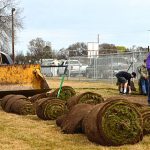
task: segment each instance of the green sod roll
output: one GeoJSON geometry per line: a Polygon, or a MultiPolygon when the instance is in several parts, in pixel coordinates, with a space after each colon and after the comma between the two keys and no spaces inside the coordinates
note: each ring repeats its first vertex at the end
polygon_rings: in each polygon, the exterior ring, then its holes
{"type": "Polygon", "coordinates": [[[94,107],[94,105],[88,104],[78,104],[74,106],[67,114],[64,118],[61,119],[63,119],[61,124],[60,126],[63,132],[67,134],[80,133],[82,133],[82,121],[86,114],[88,114],[90,110],[94,107]]]}
{"type": "Polygon", "coordinates": [[[36,113],[38,117],[44,120],[54,120],[58,118],[60,116],[66,113],[68,109],[67,108],[65,104],[65,101],[61,100],[57,98],[50,99],[44,98],[40,100],[39,99],[39,104],[36,105],[36,113]]]}
{"type": "Polygon", "coordinates": [[[126,144],[134,144],[142,140],[143,136],[143,131],[142,126],[143,128],[143,122],[141,114],[135,106],[127,101],[122,99],[120,100],[116,100],[108,101],[104,103],[98,104],[90,111],[84,119],[83,124],[83,128],[85,133],[90,141],[103,145],[112,146],[118,146],[126,144]]]}
{"type": "Polygon", "coordinates": [[[104,100],[102,96],[100,94],[91,92],[84,92],[86,93],[82,93],[78,95],[75,95],[69,99],[68,98],[67,105],[68,109],[70,109],[75,105],[80,103],[93,104],[94,104],[94,105],[99,103],[104,102],[104,100]]]}
{"type": "MultiPolygon", "coordinates": [[[[58,99],[59,98],[62,100],[66,101],[71,97],[77,94],[76,93],[75,91],[72,87],[68,86],[62,86],[58,99]]],[[[59,88],[57,88],[57,89],[48,95],[51,97],[56,97],[57,99],[57,93],[58,95],[59,88]]]]}

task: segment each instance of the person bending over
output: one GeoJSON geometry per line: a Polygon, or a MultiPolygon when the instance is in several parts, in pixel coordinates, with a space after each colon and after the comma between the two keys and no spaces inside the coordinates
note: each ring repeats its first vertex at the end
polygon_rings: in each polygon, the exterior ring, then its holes
{"type": "Polygon", "coordinates": [[[130,84],[131,78],[136,78],[136,74],[137,73],[133,72],[131,74],[125,71],[121,71],[117,73],[116,76],[118,80],[119,84],[120,82],[119,87],[119,92],[125,94],[127,94],[127,86],[129,89],[129,95],[131,92],[131,88],[130,84]]]}

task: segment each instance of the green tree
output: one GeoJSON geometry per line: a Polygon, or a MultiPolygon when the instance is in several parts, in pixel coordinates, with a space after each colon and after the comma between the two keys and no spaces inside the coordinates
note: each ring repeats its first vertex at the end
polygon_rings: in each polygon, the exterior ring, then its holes
{"type": "Polygon", "coordinates": [[[43,58],[45,59],[54,57],[53,56],[53,55],[51,47],[46,45],[43,49],[43,58]]]}
{"type": "Polygon", "coordinates": [[[116,47],[119,53],[120,52],[126,52],[127,50],[127,48],[123,46],[116,46],[116,47]]]}
{"type": "Polygon", "coordinates": [[[66,49],[69,53],[69,55],[70,57],[75,56],[87,56],[87,45],[85,43],[81,42],[82,43],[78,42],[76,43],[71,45],[66,49]]]}
{"type": "Polygon", "coordinates": [[[99,54],[104,54],[113,53],[117,53],[117,49],[115,45],[114,44],[102,43],[104,44],[100,44],[99,47],[99,54]]]}

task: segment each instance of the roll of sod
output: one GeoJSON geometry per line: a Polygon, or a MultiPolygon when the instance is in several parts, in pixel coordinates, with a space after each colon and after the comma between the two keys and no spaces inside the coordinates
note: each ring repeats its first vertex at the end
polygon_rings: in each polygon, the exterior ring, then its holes
{"type": "Polygon", "coordinates": [[[143,131],[144,135],[150,134],[150,108],[147,106],[148,107],[144,106],[146,107],[142,107],[141,111],[140,109],[142,115],[143,121],[143,131]]]}
{"type": "Polygon", "coordinates": [[[57,98],[50,99],[44,98],[39,100],[37,105],[36,106],[36,113],[39,118],[45,120],[54,120],[58,118],[60,116],[66,113],[67,112],[67,108],[65,104],[65,101],[61,100],[57,98]]]}
{"type": "Polygon", "coordinates": [[[75,105],[80,103],[93,104],[94,105],[99,103],[104,102],[104,99],[100,94],[91,92],[84,92],[86,93],[82,93],[78,95],[75,95],[69,99],[68,98],[67,105],[68,109],[70,109],[75,105]]]}
{"type": "Polygon", "coordinates": [[[5,107],[5,106],[8,100],[12,98],[14,95],[12,94],[8,95],[7,95],[2,98],[1,102],[1,106],[4,111],[5,107]]]}
{"type": "Polygon", "coordinates": [[[129,101],[127,99],[121,96],[113,96],[108,98],[104,101],[106,102],[116,100],[124,100],[129,101]]]}
{"type": "MultiPolygon", "coordinates": [[[[60,93],[59,98],[65,101],[69,100],[68,99],[76,94],[75,90],[71,87],[69,86],[63,86],[60,93]]],[[[56,90],[49,94],[51,98],[52,97],[57,97],[57,96],[59,89],[58,87],[56,90]]]]}
{"type": "Polygon", "coordinates": [[[132,104],[124,100],[111,100],[113,101],[108,101],[104,103],[98,104],[90,111],[84,119],[83,122],[83,129],[89,140],[96,143],[103,145],[112,146],[117,146],[127,144],[134,144],[142,140],[143,136],[143,131],[142,126],[143,128],[143,122],[141,114],[136,107],[132,104]]]}
{"type": "Polygon", "coordinates": [[[15,95],[17,96],[13,96],[12,98],[8,100],[5,106],[5,111],[7,112],[11,112],[11,107],[13,104],[14,103],[17,101],[21,101],[19,100],[21,99],[25,101],[28,99],[26,98],[20,97],[20,95],[15,95]]]}
{"type": "Polygon", "coordinates": [[[56,120],[56,125],[60,127],[64,119],[66,118],[67,114],[66,114],[59,116],[56,120]]]}
{"type": "Polygon", "coordinates": [[[61,128],[64,133],[69,134],[78,133],[82,133],[82,121],[85,116],[86,115],[87,115],[94,106],[95,105],[87,104],[78,104],[74,106],[68,113],[64,119],[61,124],[61,128]]]}
{"type": "Polygon", "coordinates": [[[38,94],[31,96],[33,97],[29,97],[31,98],[29,99],[31,103],[35,103],[36,101],[40,99],[45,98],[47,97],[47,93],[40,93],[42,94],[38,94]]]}
{"type": "Polygon", "coordinates": [[[129,101],[128,99],[121,96],[113,96],[115,97],[110,97],[105,100],[105,102],[111,101],[112,99],[112,101],[115,100],[124,100],[128,102],[133,104],[135,107],[139,109],[140,112],[143,108],[145,108],[146,105],[142,103],[138,102],[134,102],[136,101],[131,99],[129,101]]]}
{"type": "Polygon", "coordinates": [[[31,102],[25,100],[25,99],[21,99],[16,101],[11,105],[10,111],[13,113],[15,113],[21,115],[35,115],[35,108],[31,102]]]}
{"type": "Polygon", "coordinates": [[[3,110],[7,112],[11,112],[10,109],[11,105],[16,101],[22,99],[28,100],[26,99],[28,98],[23,95],[8,95],[2,98],[2,106],[3,110]]]}

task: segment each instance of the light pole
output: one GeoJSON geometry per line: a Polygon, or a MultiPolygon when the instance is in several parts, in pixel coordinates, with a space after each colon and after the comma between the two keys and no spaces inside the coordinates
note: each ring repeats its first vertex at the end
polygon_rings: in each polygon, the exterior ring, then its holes
{"type": "Polygon", "coordinates": [[[14,14],[15,8],[12,8],[11,12],[12,16],[12,55],[13,63],[15,63],[15,59],[14,46],[14,14]]]}

